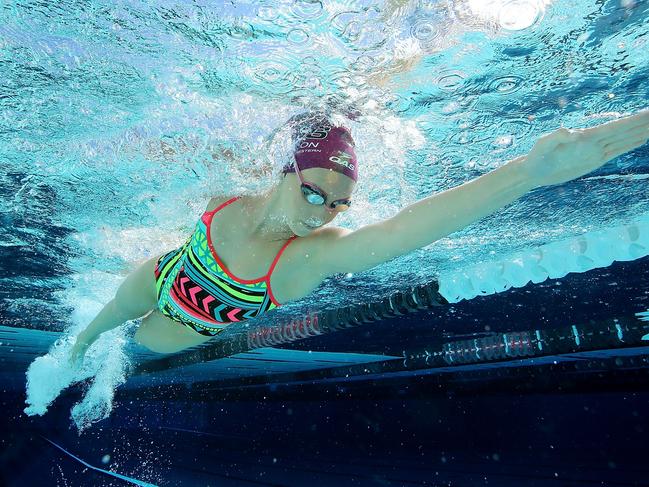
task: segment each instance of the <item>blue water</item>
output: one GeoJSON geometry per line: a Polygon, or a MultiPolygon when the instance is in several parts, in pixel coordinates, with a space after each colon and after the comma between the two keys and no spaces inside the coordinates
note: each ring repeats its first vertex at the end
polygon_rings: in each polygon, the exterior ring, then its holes
{"type": "MultiPolygon", "coordinates": [[[[305,110],[325,108],[346,117],[355,137],[361,175],[351,211],[338,217],[335,224],[353,229],[388,217],[416,200],[475,178],[528,151],[540,136],[559,127],[588,127],[646,107],[649,99],[649,1],[476,1],[445,2],[141,2],[8,1],[0,4],[0,345],[5,416],[1,479],[6,485],[126,485],[124,481],[79,462],[157,485],[641,485],[646,482],[647,349],[640,347],[555,357],[523,366],[515,360],[470,370],[422,368],[391,375],[362,364],[402,362],[403,351],[431,349],[450,339],[574,325],[632,315],[647,309],[647,254],[591,270],[416,314],[181,369],[126,378],[127,361],[149,360],[145,350],[119,344],[95,365],[103,380],[72,385],[42,416],[25,416],[25,369],[67,330],[87,323],[137,263],[182,244],[212,195],[252,192],[272,184],[290,153],[287,119],[305,110]]],[[[394,291],[532,252],[542,246],[645,221],[649,211],[649,147],[641,147],[572,182],[536,190],[496,213],[422,249],[359,275],[331,277],[307,299],[292,303],[258,321],[233,325],[224,335],[233,338],[253,327],[273,325],[311,311],[379,300],[394,291]]]]}

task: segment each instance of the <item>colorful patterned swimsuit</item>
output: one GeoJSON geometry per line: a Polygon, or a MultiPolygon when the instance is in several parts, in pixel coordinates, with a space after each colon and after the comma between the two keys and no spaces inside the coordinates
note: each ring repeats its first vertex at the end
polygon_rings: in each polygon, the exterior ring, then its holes
{"type": "Polygon", "coordinates": [[[234,197],[211,211],[204,213],[198,222],[195,231],[182,247],[166,253],[158,259],[155,269],[158,308],[163,314],[205,336],[213,336],[222,331],[228,324],[252,318],[280,306],[274,297],[270,288],[270,277],[279,258],[285,249],[297,236],[292,236],[282,247],[274,259],[267,274],[259,278],[251,280],[239,279],[228,270],[214,250],[210,233],[210,228],[213,217],[218,211],[240,198],[234,197]]]}

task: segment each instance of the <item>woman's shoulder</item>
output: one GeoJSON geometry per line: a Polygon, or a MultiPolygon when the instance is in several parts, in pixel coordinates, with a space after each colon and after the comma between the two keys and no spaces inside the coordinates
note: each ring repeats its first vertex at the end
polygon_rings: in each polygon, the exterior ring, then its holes
{"type": "Polygon", "coordinates": [[[353,232],[351,230],[343,227],[329,226],[324,226],[315,231],[310,235],[320,242],[329,242],[333,239],[340,238],[353,232]]]}
{"type": "Polygon", "coordinates": [[[231,195],[219,195],[211,198],[208,203],[206,208],[205,211],[206,212],[212,211],[220,205],[230,200],[231,199],[235,197],[231,195]]]}
{"type": "Polygon", "coordinates": [[[313,255],[319,255],[320,252],[330,252],[335,241],[353,232],[347,228],[331,226],[325,226],[314,231],[308,236],[295,239],[295,240],[299,241],[294,244],[296,248],[299,247],[313,255]]]}

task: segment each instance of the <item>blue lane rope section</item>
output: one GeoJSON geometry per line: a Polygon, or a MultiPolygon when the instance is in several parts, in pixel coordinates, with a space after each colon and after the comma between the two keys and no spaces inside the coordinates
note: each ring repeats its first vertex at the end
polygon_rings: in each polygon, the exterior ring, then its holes
{"type": "Polygon", "coordinates": [[[80,458],[76,456],[69,452],[59,445],[45,437],[41,435],[41,437],[53,445],[61,450],[68,455],[87,467],[92,469],[109,475],[142,487],[158,487],[157,485],[149,483],[135,479],[113,472],[96,467],[89,464],[80,458]]]}
{"type": "MultiPolygon", "coordinates": [[[[636,315],[640,320],[645,321],[649,321],[649,310],[645,310],[647,311],[636,313],[636,315]]],[[[646,340],[645,341],[649,340],[649,334],[647,334],[642,337],[642,340],[646,340]]]]}

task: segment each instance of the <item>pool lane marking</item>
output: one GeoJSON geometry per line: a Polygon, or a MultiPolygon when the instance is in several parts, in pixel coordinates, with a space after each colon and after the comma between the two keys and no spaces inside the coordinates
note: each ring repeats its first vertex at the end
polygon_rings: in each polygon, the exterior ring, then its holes
{"type": "Polygon", "coordinates": [[[80,458],[69,452],[59,445],[45,437],[41,435],[41,437],[64,452],[68,455],[73,458],[87,467],[92,469],[126,481],[142,487],[158,487],[157,485],[149,483],[135,479],[113,472],[96,467],[86,462],[80,458]]]}

